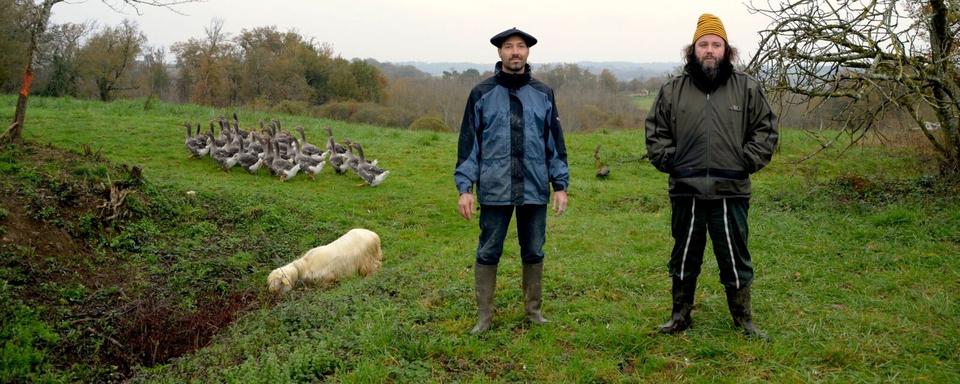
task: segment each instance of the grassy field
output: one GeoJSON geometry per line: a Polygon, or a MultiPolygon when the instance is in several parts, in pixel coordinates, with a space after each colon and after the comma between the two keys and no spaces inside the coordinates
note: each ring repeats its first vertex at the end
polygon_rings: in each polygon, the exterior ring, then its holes
{"type": "MultiPolygon", "coordinates": [[[[465,221],[455,214],[456,193],[451,181],[457,135],[399,130],[280,115],[286,127],[303,124],[311,141],[320,142],[322,126],[331,126],[337,136],[359,141],[392,175],[378,188],[359,187],[360,179],[326,172],[313,181],[301,176],[283,183],[262,173],[221,172],[211,159],[190,160],[183,146],[182,120],[204,121],[233,111],[159,103],[146,112],[141,101],[96,102],[32,97],[24,133],[28,139],[74,150],[85,144],[114,162],[142,166],[146,180],[187,205],[186,190],[222,209],[181,209],[178,217],[186,224],[140,223],[144,265],[170,252],[187,257],[192,251],[165,249],[178,236],[214,239],[220,247],[196,247],[211,253],[195,256],[224,260],[192,272],[190,284],[215,285],[218,267],[229,266],[238,277],[233,290],[249,288],[262,292],[268,271],[297,257],[297,252],[331,240],[353,227],[367,227],[382,236],[384,269],[368,279],[349,279],[330,289],[298,288],[281,300],[247,313],[216,335],[210,345],[168,363],[135,370],[134,382],[554,382],[960,382],[960,230],[958,188],[929,177],[934,161],[916,158],[914,150],[855,147],[842,156],[832,149],[811,160],[796,164],[817,145],[801,132],[786,129],[772,165],[755,175],[751,214],[751,248],[755,263],[754,308],[756,324],[773,338],[769,343],[747,340],[733,330],[709,245],[697,295],[693,328],[678,336],[658,336],[652,331],[667,318],[670,306],[666,262],[671,245],[666,178],[640,157],[645,153],[642,131],[567,135],[571,174],[570,209],[562,216],[548,215],[543,314],[552,322],[544,327],[524,323],[515,231],[508,239],[499,276],[493,329],[478,338],[467,334],[475,319],[472,264],[478,234],[477,221],[465,221]],[[594,179],[592,151],[599,143],[612,172],[607,180],[594,179]],[[187,234],[164,234],[165,228],[186,229],[187,234]],[[209,214],[228,210],[229,220],[209,214]]],[[[276,116],[240,110],[241,125],[276,116]]],[[[4,105],[14,106],[15,97],[3,95],[4,105]]]]}
{"type": "Polygon", "coordinates": [[[655,102],[657,94],[654,92],[646,96],[637,96],[633,97],[634,103],[641,109],[647,111],[652,108],[654,102],[655,102]]]}

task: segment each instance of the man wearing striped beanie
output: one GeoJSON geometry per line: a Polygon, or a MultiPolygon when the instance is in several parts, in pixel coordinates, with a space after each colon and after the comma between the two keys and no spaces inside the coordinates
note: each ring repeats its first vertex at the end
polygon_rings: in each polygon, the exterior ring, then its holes
{"type": "Polygon", "coordinates": [[[672,312],[670,320],[658,330],[663,333],[679,333],[690,327],[697,279],[700,273],[707,236],[711,238],[734,325],[749,337],[768,338],[752,323],[751,286],[754,275],[751,256],[747,247],[747,217],[751,192],[750,175],[770,163],[778,139],[777,118],[766,99],[761,84],[754,78],[735,69],[732,63],[736,60],[737,50],[728,44],[726,32],[719,18],[711,14],[704,14],[699,17],[691,45],[686,47],[684,72],[663,85],[645,123],[647,148],[650,161],[659,170],[669,174],[669,192],[672,210],[672,234],[675,241],[668,266],[672,282],[672,312]]]}

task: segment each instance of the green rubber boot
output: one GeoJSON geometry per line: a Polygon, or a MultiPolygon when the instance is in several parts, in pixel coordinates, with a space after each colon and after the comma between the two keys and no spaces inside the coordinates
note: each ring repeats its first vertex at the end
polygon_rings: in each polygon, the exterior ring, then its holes
{"type": "Polygon", "coordinates": [[[478,309],[478,319],[477,323],[469,333],[476,335],[484,332],[490,328],[494,310],[494,296],[496,283],[497,265],[483,265],[479,263],[475,265],[475,277],[476,297],[478,309]]]}

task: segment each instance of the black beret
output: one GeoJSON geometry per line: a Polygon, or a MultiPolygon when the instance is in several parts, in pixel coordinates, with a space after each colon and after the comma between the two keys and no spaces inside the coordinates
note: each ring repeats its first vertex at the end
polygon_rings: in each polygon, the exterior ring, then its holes
{"type": "Polygon", "coordinates": [[[516,35],[520,36],[525,42],[528,47],[532,47],[537,43],[537,39],[531,35],[518,29],[515,27],[504,31],[492,37],[489,41],[496,47],[500,48],[505,40],[511,36],[516,35]]]}

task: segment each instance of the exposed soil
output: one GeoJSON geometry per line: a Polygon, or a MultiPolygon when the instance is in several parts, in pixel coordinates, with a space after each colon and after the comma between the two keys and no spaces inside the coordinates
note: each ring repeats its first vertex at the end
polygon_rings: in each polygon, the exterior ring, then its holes
{"type": "Polygon", "coordinates": [[[168,288],[166,275],[147,272],[128,255],[112,252],[102,243],[133,217],[125,209],[125,199],[137,199],[148,204],[148,199],[137,187],[142,181],[136,168],[116,167],[105,162],[95,153],[78,154],[50,147],[26,143],[21,145],[14,157],[20,173],[31,171],[39,175],[39,181],[33,184],[5,175],[8,181],[0,182],[0,205],[7,213],[0,216],[0,270],[17,298],[40,312],[44,320],[61,335],[59,344],[51,348],[52,362],[61,370],[76,364],[85,365],[98,374],[98,381],[121,381],[128,377],[135,366],[150,366],[163,363],[207,345],[218,330],[234,321],[238,315],[261,306],[256,294],[248,291],[197,293],[195,306],[185,310],[178,304],[178,293],[168,288]],[[71,173],[77,163],[110,168],[110,174],[126,175],[108,184],[97,178],[71,173]]]}

